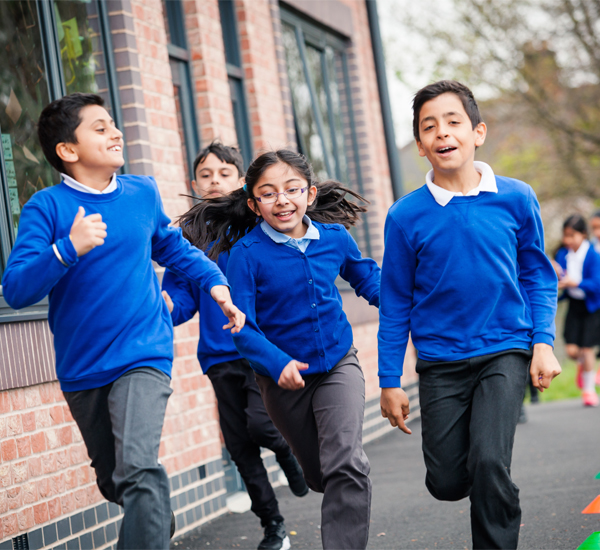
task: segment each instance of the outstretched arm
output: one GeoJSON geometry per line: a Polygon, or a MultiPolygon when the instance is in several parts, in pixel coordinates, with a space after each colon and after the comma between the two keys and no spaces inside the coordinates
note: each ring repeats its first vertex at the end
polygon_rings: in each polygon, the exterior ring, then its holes
{"type": "Polygon", "coordinates": [[[380,290],[381,270],[375,261],[370,258],[363,258],[357,244],[350,233],[346,229],[342,229],[345,233],[347,240],[347,247],[345,260],[340,270],[340,274],[343,279],[348,281],[358,296],[365,298],[371,305],[379,307],[380,301],[380,290]]]}
{"type": "Polygon", "coordinates": [[[532,384],[542,391],[550,386],[551,380],[561,372],[561,368],[553,353],[552,347],[554,342],[555,330],[554,320],[556,315],[557,293],[557,279],[555,270],[544,252],[543,228],[539,205],[533,190],[529,187],[529,195],[520,229],[517,232],[517,260],[520,270],[519,278],[527,294],[530,304],[533,322],[533,356],[531,366],[532,384]]]}

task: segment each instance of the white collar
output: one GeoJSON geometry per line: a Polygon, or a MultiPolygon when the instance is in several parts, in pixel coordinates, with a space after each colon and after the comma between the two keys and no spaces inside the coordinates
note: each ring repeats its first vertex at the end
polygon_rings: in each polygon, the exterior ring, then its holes
{"type": "Polygon", "coordinates": [[[481,192],[490,192],[497,193],[498,190],[494,173],[491,167],[486,163],[478,161],[474,161],[475,170],[481,174],[481,179],[479,185],[464,195],[460,192],[453,192],[436,185],[433,181],[433,170],[429,171],[426,176],[426,183],[429,190],[437,203],[444,207],[456,196],[477,196],[481,192]]]}
{"type": "MultiPolygon", "coordinates": [[[[267,222],[263,220],[261,227],[265,234],[269,236],[275,243],[285,244],[293,238],[272,228],[267,222]]],[[[311,219],[306,215],[303,216],[303,221],[307,226],[307,230],[304,236],[295,240],[299,241],[306,240],[319,240],[320,236],[319,232],[315,226],[312,223],[311,219]]]]}
{"type": "Polygon", "coordinates": [[[567,253],[567,258],[575,260],[579,264],[583,265],[585,259],[591,245],[590,241],[587,239],[585,239],[580,246],[577,251],[572,251],[574,250],[569,249],[567,253]]]}
{"type": "Polygon", "coordinates": [[[117,184],[116,173],[113,175],[109,184],[104,190],[100,191],[85,185],[77,181],[73,178],[66,174],[62,173],[61,172],[61,176],[65,184],[74,189],[81,192],[91,194],[107,194],[112,192],[116,190],[118,186],[117,184]]]}

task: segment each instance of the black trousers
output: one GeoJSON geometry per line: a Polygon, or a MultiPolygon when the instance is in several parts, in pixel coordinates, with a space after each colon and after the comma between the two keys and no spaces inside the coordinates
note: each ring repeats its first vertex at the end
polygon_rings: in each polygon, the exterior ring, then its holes
{"type": "Polygon", "coordinates": [[[422,444],[427,471],[426,485],[431,494],[439,500],[457,501],[469,495],[471,502],[471,520],[473,549],[517,549],[521,515],[518,487],[512,482],[510,471],[514,436],[528,376],[531,352],[527,350],[510,350],[504,352],[451,362],[429,362],[418,359],[416,369],[419,374],[420,401],[422,421],[422,444]]]}
{"type": "Polygon", "coordinates": [[[217,400],[220,424],[226,446],[245,484],[252,503],[251,509],[260,519],[263,526],[273,519],[283,521],[275,494],[260,455],[262,447],[272,450],[278,457],[287,457],[291,452],[290,448],[273,424],[266,411],[255,378],[253,370],[245,359],[240,359],[213,365],[207,372],[213,386],[217,400]]]}

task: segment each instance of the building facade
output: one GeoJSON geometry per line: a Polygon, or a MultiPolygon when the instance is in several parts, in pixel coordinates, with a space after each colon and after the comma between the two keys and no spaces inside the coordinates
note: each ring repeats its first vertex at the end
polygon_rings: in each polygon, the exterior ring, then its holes
{"type": "MultiPolygon", "coordinates": [[[[373,1],[341,0],[66,0],[7,0],[0,2],[0,134],[0,274],[18,233],[21,208],[36,191],[61,181],[43,157],[34,126],[41,111],[48,102],[74,90],[101,94],[126,141],[126,172],[155,177],[168,215],[174,218],[191,207],[191,166],[198,149],[215,138],[240,147],[246,163],[262,151],[284,147],[295,148],[308,156],[318,177],[340,179],[370,200],[369,212],[353,233],[364,254],[382,262],[384,215],[401,188],[387,151],[395,151],[390,135],[389,107],[382,74],[380,45],[373,1]]],[[[52,338],[47,321],[47,300],[18,312],[11,309],[0,297],[0,548],[114,548],[122,510],[102,499],[79,432],[71,417],[55,377],[52,338]]],[[[159,455],[170,476],[178,536],[225,512],[226,495],[240,485],[222,447],[214,395],[207,377],[203,376],[197,362],[198,318],[176,329],[172,388],[159,455]]],[[[341,281],[340,287],[367,382],[366,440],[390,429],[379,415],[377,379],[377,312],[341,281]]],[[[275,481],[277,472],[273,457],[264,454],[275,481]]],[[[412,381],[414,369],[408,364],[405,386],[412,381]]]]}

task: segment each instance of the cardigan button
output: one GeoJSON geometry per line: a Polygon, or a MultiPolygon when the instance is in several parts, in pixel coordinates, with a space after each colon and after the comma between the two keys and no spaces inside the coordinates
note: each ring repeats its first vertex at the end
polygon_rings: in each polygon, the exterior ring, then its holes
{"type": "Polygon", "coordinates": [[[308,283],[311,284],[313,284],[313,279],[309,279],[308,283]]]}
{"type": "Polygon", "coordinates": [[[324,357],[324,352],[320,352],[319,356],[320,355],[322,357],[324,357]]]}
{"type": "Polygon", "coordinates": [[[319,328],[318,327],[314,329],[314,332],[319,332],[319,328]]]}
{"type": "Polygon", "coordinates": [[[316,305],[314,302],[310,307],[314,309],[316,306],[316,305]]]}

